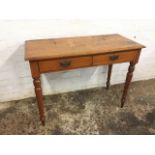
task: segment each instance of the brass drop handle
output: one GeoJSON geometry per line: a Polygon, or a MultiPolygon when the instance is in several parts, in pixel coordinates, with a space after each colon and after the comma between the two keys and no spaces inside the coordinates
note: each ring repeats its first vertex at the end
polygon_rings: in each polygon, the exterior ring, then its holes
{"type": "Polygon", "coordinates": [[[60,66],[63,67],[67,67],[71,65],[71,61],[69,60],[62,60],[64,61],[60,61],[60,66]]]}
{"type": "Polygon", "coordinates": [[[108,58],[113,61],[118,59],[119,57],[119,55],[113,55],[108,58]]]}

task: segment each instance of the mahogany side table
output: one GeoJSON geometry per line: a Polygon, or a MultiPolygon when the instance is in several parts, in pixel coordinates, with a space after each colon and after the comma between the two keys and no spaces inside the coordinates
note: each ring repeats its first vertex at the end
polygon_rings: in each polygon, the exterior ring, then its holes
{"type": "Polygon", "coordinates": [[[40,77],[41,73],[59,71],[87,67],[102,65],[108,65],[108,73],[106,85],[107,89],[109,88],[112,69],[113,64],[120,63],[129,62],[129,68],[127,73],[126,80],[122,96],[121,103],[121,108],[124,105],[127,94],[128,89],[132,78],[135,65],[138,61],[140,54],[142,48],[145,48],[145,46],[138,43],[129,39],[118,34],[112,34],[108,35],[101,35],[87,36],[77,37],[59,38],[47,39],[29,40],[25,42],[25,60],[29,60],[33,81],[39,110],[40,118],[43,126],[45,124],[44,105],[40,77]]]}

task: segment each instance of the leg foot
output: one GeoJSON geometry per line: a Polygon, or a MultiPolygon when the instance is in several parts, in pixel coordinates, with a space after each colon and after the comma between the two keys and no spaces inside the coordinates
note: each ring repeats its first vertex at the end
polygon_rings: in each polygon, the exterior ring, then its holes
{"type": "Polygon", "coordinates": [[[121,108],[123,108],[125,102],[125,98],[122,98],[121,103],[121,108]]]}
{"type": "Polygon", "coordinates": [[[44,127],[45,125],[45,119],[43,120],[41,120],[41,123],[44,127]]]}

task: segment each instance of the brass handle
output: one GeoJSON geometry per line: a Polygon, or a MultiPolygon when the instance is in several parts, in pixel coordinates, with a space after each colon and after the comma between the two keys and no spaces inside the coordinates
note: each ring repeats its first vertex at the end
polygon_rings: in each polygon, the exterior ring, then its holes
{"type": "Polygon", "coordinates": [[[113,61],[118,59],[120,57],[117,55],[113,55],[108,58],[113,61]]]}
{"type": "Polygon", "coordinates": [[[66,67],[70,66],[71,62],[70,60],[62,60],[64,61],[60,61],[60,66],[62,67],[66,67]]]}

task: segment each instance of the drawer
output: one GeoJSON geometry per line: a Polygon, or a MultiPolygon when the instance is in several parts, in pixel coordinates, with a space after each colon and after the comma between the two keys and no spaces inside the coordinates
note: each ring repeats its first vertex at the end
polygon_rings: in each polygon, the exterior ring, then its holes
{"type": "Polygon", "coordinates": [[[83,57],[69,58],[55,59],[51,60],[47,60],[39,61],[39,66],[40,72],[56,71],[63,70],[78,68],[87,67],[92,66],[92,56],[85,56],[83,57]]]}
{"type": "Polygon", "coordinates": [[[111,54],[97,55],[93,56],[93,65],[108,64],[117,63],[124,62],[133,61],[137,61],[139,56],[139,51],[135,50],[136,51],[129,51],[123,52],[125,51],[121,52],[116,52],[112,54],[111,52],[111,54]]]}

